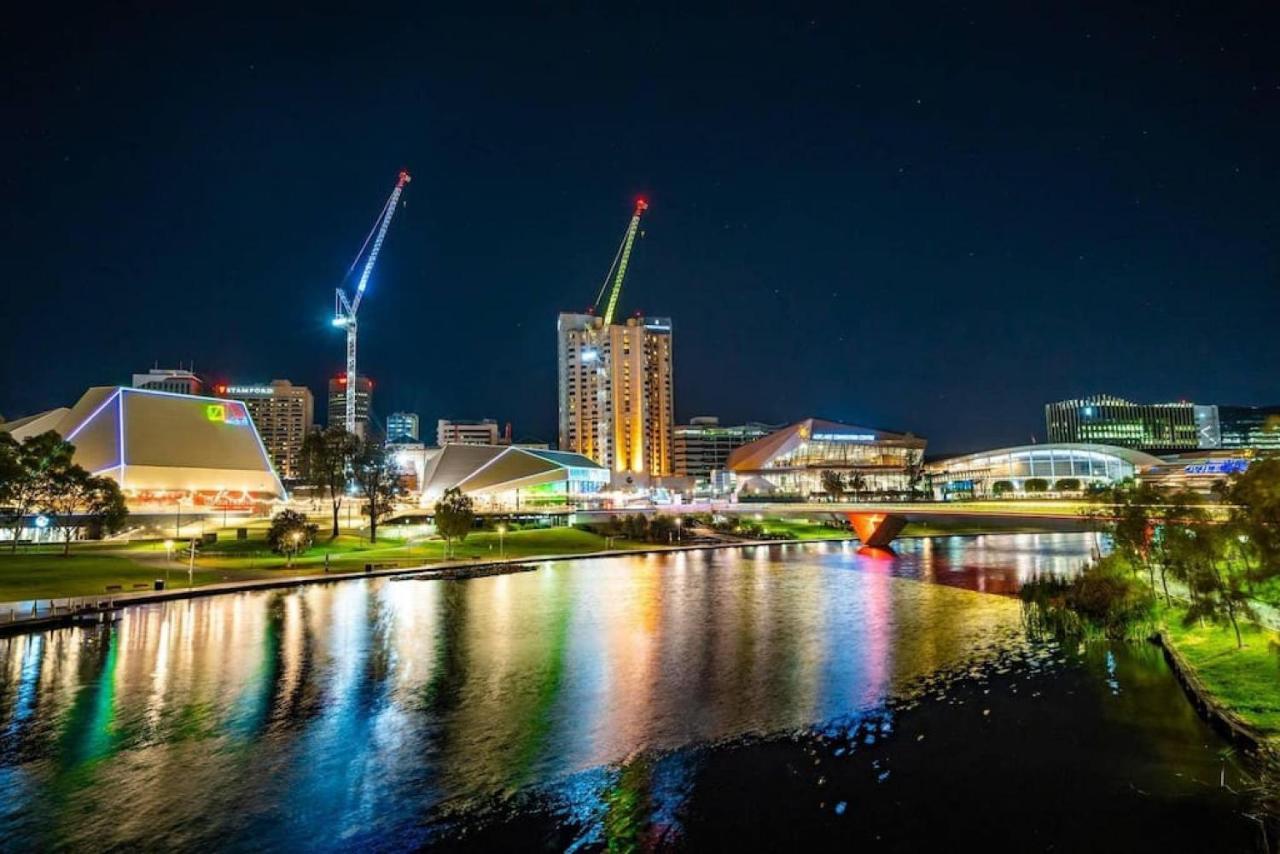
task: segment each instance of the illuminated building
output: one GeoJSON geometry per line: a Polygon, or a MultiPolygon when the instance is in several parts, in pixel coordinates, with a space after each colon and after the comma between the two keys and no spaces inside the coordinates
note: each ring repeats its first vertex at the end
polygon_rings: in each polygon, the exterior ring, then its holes
{"type": "Polygon", "coordinates": [[[1188,402],[1139,404],[1109,395],[1098,395],[1089,398],[1048,403],[1045,408],[1048,441],[1052,443],[1092,443],[1154,451],[1193,450],[1202,447],[1212,447],[1217,428],[1214,407],[1197,406],[1188,402]]]}
{"type": "Polygon", "coordinates": [[[120,484],[130,506],[135,510],[184,504],[207,508],[253,508],[286,496],[245,404],[238,401],[123,387],[97,387],[89,389],[74,406],[3,425],[18,440],[52,428],[75,447],[74,461],[95,475],[109,476],[120,484]]]}
{"type": "Polygon", "coordinates": [[[579,505],[596,500],[609,483],[610,475],[607,469],[579,454],[509,446],[448,444],[427,458],[421,480],[421,499],[424,506],[432,506],[447,489],[456,487],[473,498],[481,509],[515,509],[579,505]]]}
{"type": "Polygon", "coordinates": [[[935,461],[926,465],[926,473],[936,496],[941,499],[994,497],[1000,490],[994,484],[1005,483],[1008,496],[1017,497],[1033,493],[1025,488],[1028,480],[1044,481],[1046,492],[1080,492],[1093,485],[1107,485],[1135,476],[1146,467],[1159,464],[1158,458],[1138,450],[1097,444],[1051,443],[997,449],[935,461]]]}
{"type": "Polygon", "coordinates": [[[393,443],[416,442],[420,439],[419,424],[419,417],[416,413],[406,412],[394,412],[387,419],[386,425],[387,441],[393,443]]]}
{"type": "Polygon", "coordinates": [[[896,433],[811,418],[781,429],[732,451],[727,459],[727,468],[737,477],[739,495],[807,498],[825,493],[821,478],[824,471],[834,471],[844,476],[849,494],[881,495],[907,492],[912,468],[921,463],[927,440],[908,433],[896,433]]]}
{"type": "MultiPolygon", "coordinates": [[[[345,424],[347,377],[342,375],[328,380],[328,395],[327,424],[331,426],[341,426],[345,424]]],[[[366,437],[370,416],[373,382],[366,376],[360,374],[357,378],[356,403],[356,436],[366,437]]]]}
{"type": "Polygon", "coordinates": [[[314,399],[310,390],[303,386],[296,386],[287,380],[274,380],[269,384],[238,384],[218,385],[215,390],[218,396],[243,402],[248,410],[255,426],[279,474],[287,481],[302,479],[302,448],[305,438],[312,428],[314,416],[314,399]]]}
{"type": "Polygon", "coordinates": [[[558,320],[559,439],[560,449],[579,453],[616,472],[663,476],[672,474],[674,408],[673,399],[672,327],[670,319],[631,317],[623,324],[605,325],[602,318],[589,314],[560,313],[558,320]]]}
{"type": "Polygon", "coordinates": [[[692,477],[701,483],[710,480],[713,472],[725,470],[729,455],[733,450],[779,429],[779,425],[767,425],[755,422],[734,426],[722,426],[715,416],[694,417],[688,424],[675,425],[673,431],[673,470],[675,475],[692,477]]]}
{"type": "Polygon", "coordinates": [[[436,439],[437,445],[442,447],[449,444],[480,445],[495,445],[510,444],[509,426],[505,437],[500,434],[498,423],[494,419],[466,420],[438,419],[437,424],[436,439]]]}
{"type": "Polygon", "coordinates": [[[200,378],[190,371],[182,369],[164,369],[154,368],[145,373],[132,375],[132,387],[137,388],[191,395],[200,395],[203,390],[203,384],[200,378]]]}
{"type": "Polygon", "coordinates": [[[1230,476],[1245,472],[1255,457],[1255,452],[1249,449],[1239,449],[1235,451],[1220,450],[1194,454],[1183,454],[1157,461],[1140,471],[1138,478],[1142,483],[1166,490],[1188,490],[1205,495],[1217,494],[1230,476]]]}
{"type": "Polygon", "coordinates": [[[1231,406],[1217,405],[1220,442],[1219,447],[1225,449],[1242,449],[1249,448],[1267,451],[1280,451],[1280,405],[1254,407],[1250,406],[1231,406]]]}

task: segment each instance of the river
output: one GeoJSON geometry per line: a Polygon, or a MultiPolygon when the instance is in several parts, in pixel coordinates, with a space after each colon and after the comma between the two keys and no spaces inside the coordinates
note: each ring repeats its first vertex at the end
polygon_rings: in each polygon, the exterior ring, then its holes
{"type": "Polygon", "coordinates": [[[897,851],[977,842],[988,850],[1254,850],[1260,834],[1249,812],[1246,773],[1189,705],[1156,648],[1133,645],[1066,647],[1026,638],[1013,592],[1031,573],[1077,571],[1094,545],[1084,533],[903,539],[893,553],[859,554],[855,543],[777,545],[546,563],[536,572],[463,581],[361,580],[131,607],[113,627],[58,630],[0,639],[0,848],[287,850],[505,849],[870,847],[897,851]]]}

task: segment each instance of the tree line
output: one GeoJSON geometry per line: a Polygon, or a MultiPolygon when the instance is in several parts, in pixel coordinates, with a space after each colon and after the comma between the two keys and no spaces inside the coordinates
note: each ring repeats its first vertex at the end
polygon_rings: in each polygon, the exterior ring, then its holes
{"type": "Polygon", "coordinates": [[[1124,635],[1126,624],[1151,618],[1158,600],[1171,607],[1176,600],[1186,603],[1184,618],[1188,625],[1204,620],[1232,627],[1238,647],[1243,644],[1240,623],[1255,616],[1254,602],[1273,598],[1280,583],[1280,459],[1257,460],[1245,471],[1231,476],[1214,491],[1220,502],[1211,505],[1205,496],[1190,490],[1162,490],[1152,485],[1127,481],[1092,491],[1088,515],[1095,520],[1095,531],[1109,535],[1112,552],[1103,557],[1100,540],[1096,545],[1097,558],[1076,580],[1040,579],[1023,586],[1023,601],[1035,606],[1041,615],[1063,608],[1109,637],[1124,635]]]}
{"type": "Polygon", "coordinates": [[[339,522],[342,505],[352,493],[365,500],[361,512],[369,517],[370,543],[376,542],[378,525],[392,510],[395,501],[402,493],[398,469],[392,454],[383,442],[362,439],[339,425],[332,425],[324,430],[311,433],[304,440],[302,452],[302,466],[304,481],[321,495],[327,494],[332,510],[332,537],[339,537],[339,522]]]}
{"type": "Polygon", "coordinates": [[[44,517],[61,535],[64,556],[68,555],[72,539],[80,528],[89,528],[93,534],[112,533],[122,528],[129,512],[118,484],[112,478],[94,475],[73,461],[74,447],[55,431],[49,431],[17,441],[8,431],[0,433],[0,517],[13,532],[10,550],[16,551],[26,517],[44,517]]]}

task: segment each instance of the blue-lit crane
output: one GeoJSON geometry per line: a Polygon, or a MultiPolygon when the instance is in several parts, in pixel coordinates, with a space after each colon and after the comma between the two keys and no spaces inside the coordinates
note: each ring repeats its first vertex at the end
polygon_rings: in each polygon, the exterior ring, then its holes
{"type": "Polygon", "coordinates": [[[336,289],[335,312],[332,323],[336,327],[343,327],[347,330],[346,374],[345,429],[353,434],[356,430],[357,371],[357,312],[404,187],[412,179],[407,171],[401,170],[395,186],[369,234],[343,280],[343,285],[348,281],[368,248],[368,253],[352,299],[348,299],[341,286],[336,289]]]}

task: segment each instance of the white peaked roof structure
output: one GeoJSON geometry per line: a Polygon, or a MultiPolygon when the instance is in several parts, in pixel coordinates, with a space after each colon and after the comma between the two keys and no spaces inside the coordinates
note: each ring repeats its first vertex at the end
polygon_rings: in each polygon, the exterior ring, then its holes
{"type": "Polygon", "coordinates": [[[261,500],[285,498],[285,490],[274,470],[250,416],[241,402],[125,387],[95,387],[88,390],[72,408],[55,410],[3,425],[17,440],[53,429],[75,446],[74,461],[94,474],[113,477],[129,496],[142,496],[155,493],[220,494],[234,493],[261,500]]]}
{"type": "Polygon", "coordinates": [[[428,463],[424,473],[422,493],[425,499],[435,500],[447,489],[456,487],[468,494],[490,494],[555,487],[562,484],[567,493],[577,493],[609,483],[609,471],[581,454],[508,446],[447,444],[428,463]]]}

